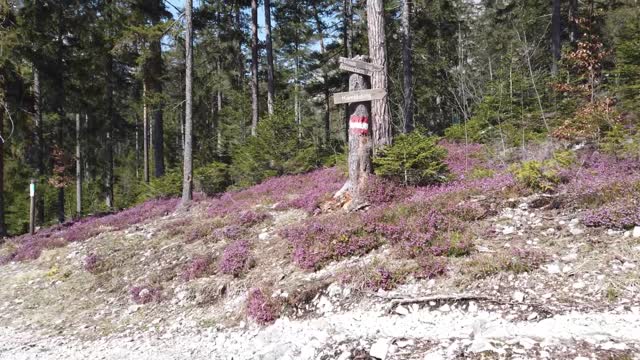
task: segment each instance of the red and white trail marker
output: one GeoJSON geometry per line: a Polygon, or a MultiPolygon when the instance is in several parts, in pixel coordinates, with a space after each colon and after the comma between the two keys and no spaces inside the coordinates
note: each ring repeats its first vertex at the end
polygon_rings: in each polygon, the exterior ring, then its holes
{"type": "Polygon", "coordinates": [[[354,134],[365,135],[369,134],[368,133],[369,126],[368,122],[368,118],[369,117],[352,115],[350,118],[349,124],[350,132],[354,134]]]}

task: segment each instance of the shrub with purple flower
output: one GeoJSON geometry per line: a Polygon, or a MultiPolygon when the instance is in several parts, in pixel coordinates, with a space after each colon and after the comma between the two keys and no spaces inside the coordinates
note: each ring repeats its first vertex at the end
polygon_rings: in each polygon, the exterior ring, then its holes
{"type": "Polygon", "coordinates": [[[632,200],[619,200],[612,203],[604,205],[595,209],[586,211],[582,217],[582,221],[586,226],[593,227],[605,227],[613,229],[629,229],[640,225],[640,205],[636,202],[632,200]]]}
{"type": "Polygon", "coordinates": [[[93,274],[97,273],[99,269],[102,262],[102,260],[98,255],[94,253],[91,253],[85,257],[83,266],[85,270],[93,274]]]}
{"type": "Polygon", "coordinates": [[[261,289],[254,288],[249,291],[246,308],[247,316],[261,325],[267,325],[273,323],[278,318],[277,305],[268,297],[264,293],[261,289]]]}
{"type": "Polygon", "coordinates": [[[153,302],[159,302],[162,300],[162,296],[161,289],[157,287],[147,286],[135,286],[130,289],[130,294],[133,301],[137,304],[147,304],[153,302]]]}
{"type": "Polygon", "coordinates": [[[181,278],[185,281],[190,281],[199,278],[203,277],[212,273],[211,264],[212,266],[212,258],[209,256],[198,256],[191,261],[181,274],[181,278]]]}
{"type": "Polygon", "coordinates": [[[244,272],[248,270],[251,264],[250,253],[250,245],[248,241],[244,240],[239,240],[228,245],[225,249],[218,265],[219,270],[223,273],[235,276],[239,276],[244,272]]]}

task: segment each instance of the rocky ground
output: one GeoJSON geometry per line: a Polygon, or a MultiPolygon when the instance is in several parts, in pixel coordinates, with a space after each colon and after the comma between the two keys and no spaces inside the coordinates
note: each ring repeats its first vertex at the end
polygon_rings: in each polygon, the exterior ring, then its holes
{"type": "Polygon", "coordinates": [[[513,199],[498,214],[478,222],[472,255],[451,260],[446,276],[429,280],[411,280],[391,291],[365,291],[339,281],[338,274],[384,257],[390,251],[384,246],[364,256],[327,264],[321,271],[309,273],[295,268],[287,258],[287,246],[277,237],[277,229],[307,216],[294,210],[274,211],[270,224],[257,226],[253,231],[265,253],[273,254],[243,279],[219,277],[201,279],[185,284],[175,279],[163,302],[140,305],[132,303],[126,291],[114,291],[147,276],[148,268],[170,269],[204,247],[215,252],[217,244],[188,244],[164,233],[180,216],[174,214],[116,233],[104,233],[91,240],[48,251],[35,262],[12,263],[0,268],[0,359],[417,359],[640,359],[640,298],[637,267],[640,262],[640,229],[626,232],[585,228],[574,213],[563,213],[538,196],[513,199]],[[299,297],[296,310],[291,310],[273,324],[262,327],[246,319],[243,308],[248,288],[262,277],[272,278],[273,297],[299,297]],[[98,250],[119,254],[113,265],[124,269],[115,276],[103,279],[81,271],[83,255],[98,250]],[[515,251],[526,252],[528,263],[518,264],[501,262],[503,255],[515,251]]]}

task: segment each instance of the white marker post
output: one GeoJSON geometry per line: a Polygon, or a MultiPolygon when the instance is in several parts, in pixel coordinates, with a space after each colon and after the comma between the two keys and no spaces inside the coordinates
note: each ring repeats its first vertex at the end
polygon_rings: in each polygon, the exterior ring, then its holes
{"type": "Polygon", "coordinates": [[[35,192],[36,188],[35,179],[31,179],[29,190],[30,194],[30,223],[29,230],[32,235],[35,233],[35,192]]]}

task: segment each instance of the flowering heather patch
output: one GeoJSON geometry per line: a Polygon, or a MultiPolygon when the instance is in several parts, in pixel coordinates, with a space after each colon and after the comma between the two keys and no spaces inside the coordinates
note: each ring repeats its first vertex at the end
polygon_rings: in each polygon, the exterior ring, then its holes
{"type": "Polygon", "coordinates": [[[582,215],[582,220],[585,225],[591,227],[605,227],[615,229],[629,229],[634,227],[640,225],[640,206],[635,201],[625,200],[617,200],[619,201],[604,205],[596,209],[587,211],[582,215]]]}
{"type": "Polygon", "coordinates": [[[174,210],[178,203],[179,199],[162,199],[148,201],[138,206],[108,216],[93,216],[44,229],[34,235],[26,234],[10,240],[17,248],[7,256],[13,261],[19,261],[34,260],[38,258],[43,250],[66,246],[70,242],[84,241],[105,231],[115,231],[124,229],[132,225],[137,224],[156,217],[162,216],[174,210]]]}
{"type": "Polygon", "coordinates": [[[233,216],[259,204],[270,204],[279,203],[278,209],[296,208],[305,210],[312,213],[323,200],[340,189],[346,180],[345,175],[336,167],[314,171],[307,174],[285,176],[268,179],[262,183],[241,191],[229,192],[211,201],[208,210],[211,217],[222,217],[233,216]]]}
{"type": "Polygon", "coordinates": [[[98,270],[100,266],[101,260],[101,259],[98,255],[94,253],[91,253],[85,257],[84,260],[83,268],[87,271],[93,274],[95,274],[98,270]]]}
{"type": "Polygon", "coordinates": [[[193,259],[181,274],[181,278],[185,281],[190,281],[210,274],[211,272],[212,258],[209,256],[200,256],[193,259]]]}
{"type": "Polygon", "coordinates": [[[440,196],[445,196],[453,194],[474,195],[485,194],[491,192],[503,191],[507,188],[513,187],[516,183],[513,175],[506,173],[499,173],[491,177],[469,180],[460,180],[440,185],[423,187],[416,190],[410,200],[421,202],[429,202],[440,196]]]}
{"type": "Polygon", "coordinates": [[[560,189],[576,198],[581,203],[587,205],[600,205],[620,199],[634,196],[640,189],[640,163],[632,160],[622,160],[595,152],[582,155],[577,162],[583,166],[575,166],[562,175],[570,181],[562,185],[560,189]]]}
{"type": "Polygon", "coordinates": [[[249,210],[240,214],[238,218],[239,223],[243,226],[248,227],[258,224],[270,218],[269,214],[262,212],[257,212],[249,210]]]}
{"type": "Polygon", "coordinates": [[[156,287],[142,286],[134,286],[129,291],[133,301],[137,304],[147,304],[154,301],[159,303],[162,299],[161,289],[156,287]]]}
{"type": "Polygon", "coordinates": [[[396,280],[393,273],[387,269],[383,267],[378,267],[373,273],[369,279],[366,283],[366,288],[373,290],[381,289],[385,290],[389,290],[393,289],[396,285],[396,280]]]}
{"type": "Polygon", "coordinates": [[[277,305],[272,302],[263,292],[262,290],[254,288],[249,291],[246,308],[247,316],[261,325],[267,325],[272,323],[278,318],[277,309],[277,305]]]}
{"type": "Polygon", "coordinates": [[[293,260],[300,267],[310,270],[316,269],[328,261],[356,255],[362,255],[379,246],[382,242],[378,235],[365,231],[361,218],[356,214],[349,215],[339,214],[339,215],[322,218],[312,218],[299,225],[281,230],[281,236],[289,241],[293,248],[293,260]]]}
{"type": "Polygon", "coordinates": [[[400,186],[393,182],[374,175],[372,175],[367,178],[362,194],[368,203],[376,205],[389,203],[404,198],[409,192],[408,188],[400,186]]]}
{"type": "Polygon", "coordinates": [[[440,258],[429,256],[423,257],[417,259],[419,270],[417,270],[415,276],[419,279],[431,279],[442,275],[446,273],[447,267],[447,260],[444,258],[440,258]]]}
{"type": "Polygon", "coordinates": [[[225,248],[221,259],[218,265],[219,269],[222,273],[232,275],[237,277],[249,268],[251,264],[250,259],[250,246],[248,241],[244,240],[240,240],[230,244],[225,248]]]}
{"type": "Polygon", "coordinates": [[[465,144],[446,141],[442,141],[438,144],[447,150],[447,155],[445,159],[445,162],[448,167],[450,172],[454,175],[456,179],[463,179],[475,169],[479,167],[486,168],[490,168],[490,164],[482,158],[482,155],[485,150],[484,145],[475,143],[465,144]]]}

